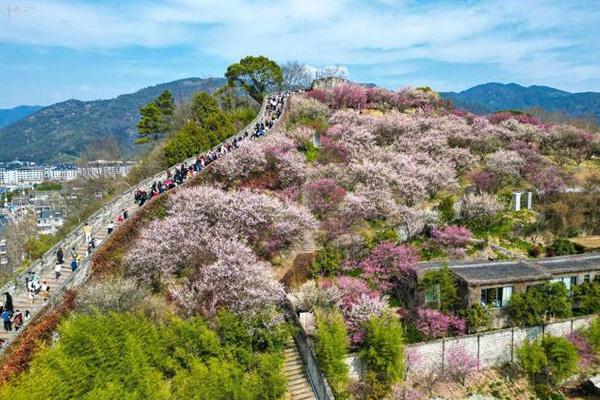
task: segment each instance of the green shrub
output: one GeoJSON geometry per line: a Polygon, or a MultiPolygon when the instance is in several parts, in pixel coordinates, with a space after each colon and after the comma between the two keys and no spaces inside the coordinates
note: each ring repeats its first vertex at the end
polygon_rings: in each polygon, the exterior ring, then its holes
{"type": "Polygon", "coordinates": [[[459,299],[457,285],[455,277],[446,264],[445,266],[437,270],[432,270],[425,273],[420,280],[419,287],[420,291],[425,295],[427,306],[431,308],[435,308],[445,313],[452,311],[456,308],[459,299]]]}
{"type": "Polygon", "coordinates": [[[555,256],[559,256],[576,254],[577,252],[573,243],[565,238],[556,238],[552,243],[546,250],[547,255],[551,257],[555,256]]]}
{"type": "Polygon", "coordinates": [[[337,398],[345,398],[349,379],[348,372],[348,366],[345,361],[349,348],[347,332],[344,320],[342,316],[339,312],[319,312],[316,316],[316,333],[315,337],[316,347],[316,354],[319,365],[324,372],[337,398]]]}
{"type": "Polygon", "coordinates": [[[600,312],[600,283],[596,282],[589,282],[578,285],[573,288],[573,301],[579,315],[585,315],[594,314],[600,312]]]}
{"type": "Polygon", "coordinates": [[[517,349],[517,355],[520,365],[523,370],[529,377],[533,383],[549,385],[555,387],[561,383],[567,378],[576,372],[579,356],[575,347],[570,341],[563,337],[556,337],[547,335],[540,340],[533,342],[527,342],[517,349]]]}
{"type": "Polygon", "coordinates": [[[236,131],[240,131],[245,127],[251,122],[253,121],[257,114],[257,110],[251,107],[242,106],[226,112],[227,117],[232,121],[236,131]]]}
{"type": "Polygon", "coordinates": [[[33,357],[30,370],[0,388],[0,399],[56,399],[174,399],[189,398],[211,400],[271,400],[280,399],[287,390],[283,373],[283,355],[281,351],[263,352],[250,352],[247,359],[240,359],[230,351],[227,340],[221,337],[202,320],[198,318],[183,320],[175,317],[163,315],[163,321],[157,321],[138,314],[126,313],[108,313],[103,315],[75,315],[65,321],[59,328],[60,340],[48,348],[44,348],[33,357]]]}
{"type": "Polygon", "coordinates": [[[461,317],[465,318],[467,322],[470,329],[477,330],[481,328],[490,328],[492,320],[491,318],[490,311],[487,307],[477,302],[459,313],[461,317]]]}
{"type": "Polygon", "coordinates": [[[373,317],[364,324],[365,334],[363,344],[359,352],[359,357],[366,369],[374,374],[379,382],[387,388],[403,378],[404,370],[404,364],[403,329],[398,319],[392,315],[384,315],[380,317],[373,317]]]}
{"type": "Polygon", "coordinates": [[[436,210],[438,211],[441,222],[448,224],[455,220],[454,200],[451,196],[447,196],[442,198],[438,205],[437,204],[436,210]]]}
{"type": "Polygon", "coordinates": [[[305,151],[304,151],[306,159],[309,163],[313,163],[319,156],[320,151],[318,147],[314,146],[313,142],[308,142],[305,146],[305,151]]]}
{"type": "Polygon", "coordinates": [[[317,256],[311,268],[313,276],[321,275],[322,276],[327,276],[338,275],[341,269],[341,265],[347,257],[346,251],[330,243],[329,243],[317,252],[317,256]]]}
{"type": "Polygon", "coordinates": [[[233,123],[228,116],[220,109],[216,100],[209,94],[205,92],[198,92],[193,96],[191,107],[192,120],[186,122],[186,124],[167,140],[164,147],[164,155],[169,165],[175,164],[195,155],[208,150],[217,145],[234,134],[235,130],[233,123]]]}
{"type": "Polygon", "coordinates": [[[369,224],[371,229],[368,233],[372,233],[372,235],[365,235],[364,237],[367,248],[372,249],[380,243],[387,242],[392,242],[396,243],[400,240],[398,234],[394,228],[387,225],[385,221],[377,220],[379,221],[371,221],[369,224]]]}
{"type": "Polygon", "coordinates": [[[567,318],[572,316],[572,305],[569,297],[569,293],[565,286],[559,282],[554,283],[547,283],[531,287],[524,293],[514,293],[511,298],[506,308],[506,312],[513,325],[522,326],[531,326],[545,323],[554,318],[567,318]]]}
{"type": "Polygon", "coordinates": [[[38,191],[53,191],[60,190],[62,189],[62,185],[60,183],[56,182],[43,182],[39,184],[34,184],[34,189],[38,191]]]}
{"type": "Polygon", "coordinates": [[[194,122],[187,122],[176,134],[167,140],[164,147],[164,154],[168,164],[172,165],[184,160],[196,154],[198,154],[211,148],[211,139],[209,133],[194,122]]]}
{"type": "Polygon", "coordinates": [[[585,331],[585,335],[590,345],[596,354],[600,356],[600,317],[596,316],[591,322],[589,328],[585,331]]]}

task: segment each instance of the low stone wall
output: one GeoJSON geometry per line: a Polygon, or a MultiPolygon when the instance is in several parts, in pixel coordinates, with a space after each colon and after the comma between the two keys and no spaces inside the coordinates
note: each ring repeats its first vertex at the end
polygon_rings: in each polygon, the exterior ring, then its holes
{"type": "MultiPolygon", "coordinates": [[[[498,330],[413,344],[406,346],[405,352],[414,354],[419,358],[419,371],[437,369],[443,371],[446,367],[449,350],[458,345],[464,348],[467,353],[478,360],[480,368],[499,366],[506,363],[511,363],[516,361],[515,351],[523,342],[536,340],[546,334],[557,336],[566,336],[589,325],[594,316],[592,315],[553,322],[548,324],[530,327],[518,327],[498,330]]],[[[350,377],[357,378],[362,375],[363,370],[356,355],[352,354],[347,358],[347,362],[350,367],[350,377]]]]}

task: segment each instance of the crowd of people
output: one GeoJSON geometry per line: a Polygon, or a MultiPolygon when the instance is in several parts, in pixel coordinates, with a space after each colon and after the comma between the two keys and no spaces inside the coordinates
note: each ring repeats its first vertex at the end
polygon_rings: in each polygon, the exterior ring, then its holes
{"type": "MultiPolygon", "coordinates": [[[[15,310],[14,307],[12,297],[9,292],[4,293],[5,298],[5,302],[2,304],[0,304],[0,316],[3,321],[4,330],[8,332],[13,330],[18,331],[25,321],[32,317],[28,309],[23,314],[19,309],[15,310]]],[[[4,342],[0,339],[0,348],[2,344],[4,342]]]]}
{"type": "MultiPolygon", "coordinates": [[[[134,193],[134,200],[140,207],[144,205],[146,201],[184,183],[187,179],[191,178],[202,171],[211,163],[228,153],[238,148],[243,141],[257,139],[267,134],[281,116],[283,112],[285,99],[290,93],[284,93],[269,96],[262,117],[256,124],[235,137],[231,140],[224,143],[217,148],[197,156],[195,161],[191,164],[183,163],[175,167],[172,171],[168,169],[166,179],[162,181],[155,181],[147,191],[139,187],[134,193]]],[[[4,304],[0,304],[0,316],[3,321],[5,331],[18,330],[24,322],[31,318],[31,314],[28,309],[23,312],[14,309],[11,295],[7,291],[5,294],[6,300],[4,304]]],[[[31,305],[35,304],[37,297],[41,297],[45,303],[49,300],[50,287],[45,280],[40,283],[39,277],[35,272],[31,271],[26,274],[25,283],[29,301],[31,305]]],[[[96,245],[92,226],[86,222],[83,229],[85,241],[87,245],[87,255],[91,254],[96,245]]],[[[65,254],[61,246],[56,252],[55,277],[56,281],[60,280],[63,266],[65,262],[65,254]]],[[[128,217],[128,210],[124,208],[117,216],[117,223],[111,220],[107,227],[107,234],[110,235],[114,230],[117,224],[123,223],[128,217]]],[[[70,251],[70,266],[73,273],[79,267],[80,259],[74,246],[70,251]]],[[[0,348],[4,344],[4,340],[0,339],[0,348]]]]}
{"type": "Polygon", "coordinates": [[[281,116],[283,112],[285,99],[290,93],[284,93],[269,96],[266,103],[265,109],[261,119],[252,126],[229,141],[225,142],[216,149],[211,150],[204,154],[198,155],[192,164],[184,162],[176,166],[172,171],[168,169],[166,179],[162,181],[154,181],[149,189],[137,188],[134,193],[134,199],[137,205],[141,207],[149,200],[183,183],[188,179],[193,177],[202,171],[211,163],[215,161],[224,155],[238,148],[241,143],[246,140],[253,140],[261,137],[267,134],[281,116]]]}

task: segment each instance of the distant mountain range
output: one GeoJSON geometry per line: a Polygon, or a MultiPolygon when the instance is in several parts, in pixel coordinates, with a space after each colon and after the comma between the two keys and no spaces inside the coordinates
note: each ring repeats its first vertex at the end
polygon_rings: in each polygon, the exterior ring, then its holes
{"type": "Polygon", "coordinates": [[[498,111],[511,109],[524,111],[534,108],[541,108],[547,111],[561,112],[571,117],[594,117],[600,122],[600,93],[592,92],[572,93],[545,86],[532,86],[526,87],[513,83],[507,84],[493,83],[479,85],[458,93],[454,92],[441,92],[442,96],[453,101],[457,107],[464,108],[478,114],[486,114],[498,111]]]}
{"type": "Polygon", "coordinates": [[[133,150],[133,142],[137,135],[136,126],[139,116],[139,107],[151,101],[166,89],[170,90],[178,103],[191,98],[192,94],[199,91],[213,92],[225,83],[224,78],[188,78],[145,88],[134,93],[121,95],[113,99],[90,101],[69,100],[36,110],[8,125],[0,128],[0,161],[20,160],[41,162],[73,160],[81,153],[89,142],[111,136],[116,137],[126,153],[133,150]]]}
{"type": "Polygon", "coordinates": [[[42,106],[30,106],[24,105],[9,109],[0,109],[0,128],[7,126],[30,115],[43,108],[42,106]]]}

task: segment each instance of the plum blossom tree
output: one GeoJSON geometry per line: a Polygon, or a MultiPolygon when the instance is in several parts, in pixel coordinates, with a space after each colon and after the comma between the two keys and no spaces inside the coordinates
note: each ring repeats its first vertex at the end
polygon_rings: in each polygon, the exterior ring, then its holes
{"type": "Polygon", "coordinates": [[[444,228],[433,228],[431,232],[431,236],[434,241],[438,244],[445,247],[450,248],[463,248],[467,246],[470,242],[472,236],[471,231],[467,228],[460,226],[455,225],[451,225],[444,228]]]}
{"type": "Polygon", "coordinates": [[[361,326],[373,316],[381,316],[388,309],[387,302],[381,298],[377,297],[373,297],[366,294],[362,294],[350,304],[350,307],[345,309],[343,313],[345,318],[346,324],[350,333],[350,341],[353,345],[357,345],[361,343],[364,337],[364,332],[361,326]]]}
{"type": "Polygon", "coordinates": [[[467,220],[479,220],[492,217],[502,210],[502,205],[496,200],[495,196],[485,193],[479,194],[479,195],[470,193],[463,197],[461,203],[460,212],[461,216],[467,220]]]}
{"type": "Polygon", "coordinates": [[[573,160],[578,164],[592,156],[594,148],[594,141],[597,140],[592,134],[576,127],[567,125],[553,125],[548,129],[548,133],[545,139],[542,143],[542,148],[548,154],[552,155],[555,162],[560,166],[564,165],[569,159],[573,160]]]}
{"type": "Polygon", "coordinates": [[[260,311],[276,305],[285,297],[282,285],[275,281],[269,271],[268,264],[258,261],[250,249],[243,244],[236,241],[221,241],[211,243],[213,254],[217,257],[216,261],[200,269],[194,279],[188,281],[181,286],[176,286],[171,289],[171,295],[178,305],[189,315],[201,314],[208,318],[214,317],[219,309],[224,308],[241,315],[255,315],[260,311]]]}
{"type": "Polygon", "coordinates": [[[300,120],[303,118],[311,119],[326,118],[331,112],[329,108],[322,102],[310,97],[298,95],[294,95],[290,97],[288,108],[289,118],[293,121],[300,120]]]}
{"type": "Polygon", "coordinates": [[[320,282],[319,287],[328,293],[333,292],[339,294],[340,301],[336,303],[341,311],[350,334],[350,340],[353,345],[357,345],[361,343],[364,336],[363,323],[369,320],[374,315],[381,316],[384,311],[388,309],[387,303],[380,292],[370,288],[363,279],[346,276],[341,276],[332,280],[326,279],[320,282]]]}
{"type": "Polygon", "coordinates": [[[243,142],[239,149],[226,155],[210,166],[209,171],[214,181],[226,187],[230,187],[253,178],[266,175],[276,178],[266,186],[271,189],[279,189],[302,184],[306,178],[308,167],[304,156],[297,151],[297,144],[294,140],[282,135],[272,135],[260,141],[251,141],[243,142]]]}
{"type": "Polygon", "coordinates": [[[322,163],[328,163],[330,162],[343,164],[347,164],[348,160],[348,155],[349,153],[344,144],[340,142],[332,140],[329,136],[321,136],[320,141],[320,150],[319,154],[318,161],[322,163]]]}
{"type": "Polygon", "coordinates": [[[389,290],[397,286],[401,283],[410,287],[416,286],[416,274],[414,266],[418,259],[417,255],[413,249],[407,246],[401,245],[396,245],[391,242],[385,242],[377,245],[369,255],[358,263],[357,267],[362,271],[362,275],[375,287],[383,291],[389,290]]]}
{"type": "Polygon", "coordinates": [[[473,183],[479,194],[486,192],[491,193],[493,192],[497,185],[498,181],[495,175],[488,171],[483,170],[473,172],[470,176],[473,183]]]}
{"type": "Polygon", "coordinates": [[[464,346],[465,345],[456,344],[449,348],[446,358],[447,365],[446,374],[454,381],[465,387],[467,378],[479,369],[479,362],[476,356],[470,354],[464,346]]]}
{"type": "Polygon", "coordinates": [[[140,238],[125,257],[126,272],[147,283],[157,283],[163,277],[200,264],[206,265],[219,257],[209,251],[211,242],[234,238],[247,243],[259,252],[265,254],[284,249],[300,237],[305,230],[315,228],[316,222],[307,210],[300,206],[284,203],[272,197],[245,190],[238,192],[226,192],[212,187],[198,186],[183,189],[168,197],[166,202],[167,214],[164,218],[151,221],[140,233],[140,238]]]}
{"type": "Polygon", "coordinates": [[[541,196],[556,194],[565,190],[566,184],[559,169],[552,165],[539,169],[529,175],[529,179],[536,188],[541,196]]]}
{"type": "Polygon", "coordinates": [[[321,217],[336,209],[342,201],[347,191],[342,187],[333,179],[321,179],[310,183],[305,186],[306,196],[309,208],[317,215],[321,217]]]}
{"type": "Polygon", "coordinates": [[[499,176],[505,176],[518,177],[526,161],[516,151],[506,150],[499,150],[487,156],[486,163],[487,169],[499,176]]]}
{"type": "Polygon", "coordinates": [[[367,90],[364,86],[349,84],[344,84],[333,87],[332,91],[332,101],[331,106],[338,109],[343,108],[363,109],[366,107],[367,99],[367,90]]]}
{"type": "Polygon", "coordinates": [[[463,334],[466,330],[466,322],[465,320],[453,315],[447,315],[437,310],[424,308],[417,309],[414,321],[414,325],[420,333],[427,338],[436,338],[448,336],[454,334],[463,334]]]}

